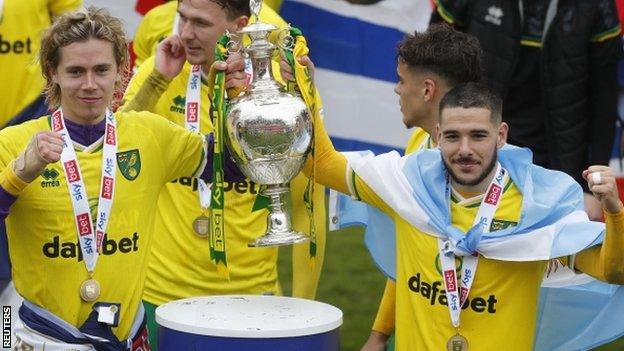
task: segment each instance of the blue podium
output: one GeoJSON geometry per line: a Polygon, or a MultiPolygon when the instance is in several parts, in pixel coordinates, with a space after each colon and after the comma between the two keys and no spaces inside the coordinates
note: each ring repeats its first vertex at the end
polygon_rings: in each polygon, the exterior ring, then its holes
{"type": "Polygon", "coordinates": [[[321,302],[290,297],[247,295],[229,295],[227,296],[216,296],[196,297],[174,301],[156,308],[156,320],[159,325],[159,347],[160,351],[195,350],[244,351],[340,351],[339,327],[342,323],[342,311],[335,307],[321,302]]]}

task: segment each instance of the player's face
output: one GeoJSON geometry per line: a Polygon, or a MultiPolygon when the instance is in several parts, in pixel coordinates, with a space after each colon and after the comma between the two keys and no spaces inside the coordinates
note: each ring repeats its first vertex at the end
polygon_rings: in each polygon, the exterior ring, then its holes
{"type": "Polygon", "coordinates": [[[483,108],[458,108],[443,108],[438,131],[438,145],[441,151],[444,163],[451,176],[455,186],[459,186],[468,191],[484,191],[494,172],[498,148],[502,147],[506,141],[508,126],[503,122],[496,126],[490,119],[490,110],[483,108]]]}
{"type": "Polygon", "coordinates": [[[242,16],[232,20],[228,20],[226,11],[218,4],[210,0],[181,0],[178,5],[179,21],[178,32],[183,43],[187,60],[190,64],[211,65],[214,60],[214,53],[215,45],[218,40],[226,31],[235,32],[247,23],[247,17],[242,16]]]}
{"type": "Polygon", "coordinates": [[[59,49],[60,57],[59,63],[52,75],[53,81],[60,86],[61,94],[61,104],[65,117],[83,124],[95,124],[104,118],[106,108],[110,106],[115,88],[115,83],[120,74],[114,55],[113,43],[103,40],[92,38],[85,42],[76,42],[59,49]]]}
{"type": "Polygon", "coordinates": [[[403,122],[408,128],[415,127],[421,127],[422,121],[425,115],[427,114],[422,97],[422,83],[418,75],[411,71],[407,64],[398,59],[397,70],[398,80],[395,86],[394,91],[399,97],[400,108],[403,115],[403,122]]]}

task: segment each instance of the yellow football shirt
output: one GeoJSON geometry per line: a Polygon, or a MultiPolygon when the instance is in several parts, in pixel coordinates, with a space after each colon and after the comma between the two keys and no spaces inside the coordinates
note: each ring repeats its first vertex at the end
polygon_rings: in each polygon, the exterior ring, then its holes
{"type": "MultiPolygon", "coordinates": [[[[356,188],[363,201],[378,207],[392,217],[396,224],[397,244],[396,318],[396,346],[398,351],[417,350],[444,350],[448,339],[456,333],[450,319],[441,271],[437,239],[417,230],[386,205],[360,178],[356,177],[356,188]]],[[[491,260],[480,257],[477,272],[470,294],[461,314],[461,334],[467,338],[472,350],[530,350],[533,346],[539,289],[546,265],[545,261],[531,262],[507,262],[491,260]],[[513,324],[513,333],[509,333],[510,323],[513,324]]],[[[523,196],[511,181],[506,184],[501,202],[495,214],[491,229],[495,230],[514,225],[519,221],[523,196]]],[[[472,225],[480,204],[481,197],[466,199],[454,192],[451,201],[451,213],[453,225],[464,231],[468,230],[472,225]]],[[[461,267],[462,260],[460,256],[456,260],[457,267],[461,267]]]]}
{"type": "MultiPolygon", "coordinates": [[[[392,279],[387,279],[386,284],[380,305],[372,329],[387,335],[393,334],[395,327],[395,320],[396,290],[395,283],[392,279]]],[[[417,127],[411,135],[406,145],[405,155],[410,154],[417,151],[434,147],[435,145],[431,137],[424,129],[417,127]]]]}
{"type": "MultiPolygon", "coordinates": [[[[93,277],[101,284],[100,302],[121,303],[119,326],[112,329],[119,340],[127,338],[141,300],[145,280],[147,260],[151,243],[158,196],[165,183],[183,176],[192,176],[197,173],[204,158],[204,137],[190,132],[148,112],[116,113],[118,130],[117,175],[114,200],[109,225],[93,277]]],[[[43,307],[74,326],[80,327],[91,312],[93,303],[83,302],[79,295],[80,284],[89,278],[78,243],[71,201],[61,163],[57,162],[46,167],[43,173],[21,192],[12,206],[6,220],[13,279],[17,290],[25,299],[43,307]]],[[[0,172],[23,151],[30,140],[37,132],[50,130],[48,116],[0,131],[0,172]]],[[[84,149],[76,150],[93,215],[97,207],[101,171],[102,141],[84,149]]]]}
{"type": "Polygon", "coordinates": [[[53,17],[78,8],[82,4],[82,0],[5,0],[0,23],[0,76],[2,80],[0,87],[0,95],[2,99],[0,106],[0,128],[31,103],[42,93],[44,82],[37,59],[40,46],[41,33],[50,25],[53,17]]]}

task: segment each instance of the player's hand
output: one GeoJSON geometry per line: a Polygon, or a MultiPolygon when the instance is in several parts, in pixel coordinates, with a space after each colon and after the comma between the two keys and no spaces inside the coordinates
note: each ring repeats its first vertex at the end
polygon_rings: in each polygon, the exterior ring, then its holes
{"type": "MultiPolygon", "coordinates": [[[[295,81],[294,73],[289,63],[282,57],[280,61],[280,73],[284,82],[295,81]]],[[[302,65],[308,68],[309,73],[313,83],[314,83],[314,74],[315,68],[314,64],[309,57],[310,56],[301,56],[296,58],[297,62],[302,65]]]]}
{"type": "Polygon", "coordinates": [[[62,138],[58,133],[47,131],[34,135],[24,152],[13,162],[13,169],[18,177],[25,182],[29,183],[39,176],[48,164],[54,163],[60,160],[64,143],[62,138]]]}
{"type": "Polygon", "coordinates": [[[155,63],[155,69],[168,79],[173,79],[180,73],[186,60],[186,54],[181,40],[178,35],[174,34],[158,44],[156,52],[155,63]]]}
{"type": "Polygon", "coordinates": [[[601,203],[604,210],[610,213],[617,213],[623,209],[624,207],[620,199],[614,174],[611,168],[604,166],[594,165],[596,166],[590,166],[587,170],[583,171],[583,177],[588,183],[589,189],[593,194],[601,203]]]}
{"type": "Polygon", "coordinates": [[[225,71],[225,87],[228,92],[228,96],[231,98],[235,97],[245,90],[250,82],[250,78],[245,71],[245,60],[239,53],[231,53],[226,61],[215,61],[211,67],[211,72],[216,71],[225,71]]]}
{"type": "Polygon", "coordinates": [[[388,335],[384,334],[374,330],[372,330],[367,341],[360,351],[385,351],[389,337],[388,335]]]}

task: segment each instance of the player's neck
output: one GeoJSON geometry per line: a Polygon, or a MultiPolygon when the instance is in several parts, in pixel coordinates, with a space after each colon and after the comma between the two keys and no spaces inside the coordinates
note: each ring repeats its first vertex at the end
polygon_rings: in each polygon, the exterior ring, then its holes
{"type": "Polygon", "coordinates": [[[460,195],[462,199],[471,199],[479,196],[483,194],[482,193],[474,192],[468,192],[457,189],[454,188],[455,191],[460,195]]]}
{"type": "Polygon", "coordinates": [[[420,126],[424,131],[428,133],[431,138],[431,139],[437,146],[437,135],[436,131],[437,119],[437,113],[436,115],[432,114],[429,120],[423,122],[421,126],[420,126]]]}
{"type": "Polygon", "coordinates": [[[97,116],[81,116],[72,112],[72,111],[63,108],[63,118],[72,122],[79,125],[89,126],[98,124],[104,120],[106,115],[105,111],[101,114],[97,116]]]}
{"type": "Polygon", "coordinates": [[[465,198],[469,198],[477,196],[485,193],[493,178],[495,176],[496,168],[493,168],[490,172],[482,181],[477,184],[473,185],[468,185],[460,184],[452,178],[451,181],[451,187],[459,193],[465,198]],[[464,196],[464,194],[469,194],[469,196],[464,196]]]}

